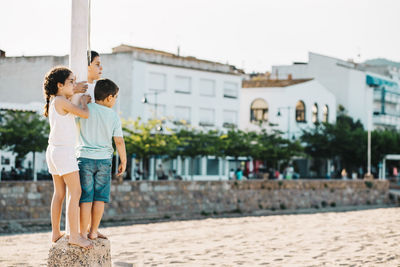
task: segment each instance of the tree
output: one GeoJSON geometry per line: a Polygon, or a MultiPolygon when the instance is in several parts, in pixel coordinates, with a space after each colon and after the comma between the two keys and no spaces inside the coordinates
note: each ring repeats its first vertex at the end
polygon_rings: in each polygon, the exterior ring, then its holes
{"type": "Polygon", "coordinates": [[[222,143],[220,140],[220,135],[219,131],[215,130],[210,130],[205,132],[192,128],[188,125],[177,130],[176,135],[179,141],[179,145],[174,153],[174,156],[181,156],[183,159],[187,157],[191,159],[191,174],[192,180],[194,173],[194,159],[199,156],[201,157],[204,156],[213,155],[218,157],[223,155],[222,147],[222,143]]]}
{"type": "Polygon", "coordinates": [[[0,113],[1,118],[0,123],[0,134],[1,148],[9,150],[16,154],[18,159],[23,159],[29,152],[33,152],[33,174],[35,178],[35,152],[41,152],[46,150],[48,142],[49,126],[48,122],[44,118],[44,117],[34,112],[29,112],[6,110],[0,113]]]}
{"type": "Polygon", "coordinates": [[[135,120],[123,120],[123,131],[125,132],[124,139],[125,140],[127,153],[137,155],[137,157],[146,161],[150,156],[159,156],[163,155],[171,157],[179,144],[179,141],[174,133],[171,129],[167,128],[162,132],[158,131],[162,125],[162,121],[154,119],[147,122],[142,122],[140,117],[135,120]]]}
{"type": "Polygon", "coordinates": [[[239,129],[232,128],[225,134],[221,135],[220,139],[224,142],[222,145],[223,154],[226,156],[230,156],[235,158],[236,160],[240,157],[247,157],[251,155],[255,144],[255,139],[254,132],[245,132],[239,129]]]}
{"type": "Polygon", "coordinates": [[[373,165],[377,165],[382,160],[385,155],[390,154],[400,154],[400,132],[393,130],[375,130],[371,132],[371,137],[372,141],[371,144],[372,158],[371,160],[373,165]]]}
{"type": "Polygon", "coordinates": [[[301,139],[305,144],[305,152],[312,157],[318,159],[329,159],[335,157],[340,158],[341,166],[348,170],[357,169],[361,166],[365,165],[366,161],[367,139],[367,134],[359,120],[355,121],[350,117],[345,114],[344,110],[339,110],[339,115],[335,124],[325,123],[317,125],[316,127],[312,129],[304,130],[301,139]]]}
{"type": "Polygon", "coordinates": [[[252,156],[255,159],[263,161],[267,161],[268,164],[272,166],[276,166],[279,160],[288,161],[295,156],[303,155],[302,154],[303,149],[299,141],[291,141],[282,137],[282,133],[280,131],[274,130],[270,134],[263,128],[260,133],[256,134],[251,132],[249,134],[255,139],[252,156]]]}

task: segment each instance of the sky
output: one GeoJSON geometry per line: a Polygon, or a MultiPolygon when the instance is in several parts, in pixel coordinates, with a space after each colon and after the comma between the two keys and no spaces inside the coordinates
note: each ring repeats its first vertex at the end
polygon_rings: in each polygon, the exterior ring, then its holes
{"type": "MultiPolygon", "coordinates": [[[[308,61],[308,52],[314,52],[347,60],[352,59],[358,62],[368,59],[381,57],[400,62],[400,1],[396,0],[213,0],[91,0],[91,48],[101,53],[110,53],[113,47],[124,44],[156,49],[176,53],[179,45],[181,55],[231,64],[248,72],[262,72],[269,71],[272,65],[281,65],[308,61]]],[[[6,51],[6,56],[65,55],[70,52],[71,0],[0,0],[0,49],[6,51]]]]}

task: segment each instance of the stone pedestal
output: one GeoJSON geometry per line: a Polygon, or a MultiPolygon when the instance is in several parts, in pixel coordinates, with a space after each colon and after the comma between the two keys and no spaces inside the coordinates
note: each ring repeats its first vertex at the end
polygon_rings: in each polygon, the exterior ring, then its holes
{"type": "Polygon", "coordinates": [[[111,267],[110,241],[103,239],[98,239],[93,241],[94,248],[88,250],[75,246],[69,245],[66,237],[62,237],[57,243],[53,244],[49,251],[48,262],[48,267],[76,267],[80,266],[91,267],[111,267]]]}

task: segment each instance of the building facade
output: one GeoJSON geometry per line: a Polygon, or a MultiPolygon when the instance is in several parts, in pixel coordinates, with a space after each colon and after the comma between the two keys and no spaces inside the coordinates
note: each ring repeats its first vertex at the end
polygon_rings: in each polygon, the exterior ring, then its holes
{"type": "Polygon", "coordinates": [[[329,90],[316,80],[310,79],[278,80],[244,80],[242,85],[240,128],[247,130],[259,130],[264,127],[268,130],[277,129],[284,133],[284,136],[289,139],[296,139],[301,136],[303,130],[314,127],[316,123],[325,122],[334,123],[336,120],[336,98],[329,90]]]}
{"type": "Polygon", "coordinates": [[[399,72],[395,70],[382,67],[370,66],[366,64],[358,64],[351,61],[347,61],[314,53],[309,53],[309,59],[307,63],[296,63],[292,65],[278,66],[273,66],[272,71],[272,77],[286,78],[290,75],[295,79],[306,79],[314,78],[335,95],[338,105],[342,105],[347,111],[349,116],[361,121],[365,128],[375,129],[379,128],[392,129],[400,129],[400,92],[398,84],[399,72]]]}
{"type": "MultiPolygon", "coordinates": [[[[139,116],[144,121],[154,118],[162,118],[167,119],[166,126],[173,127],[183,121],[199,129],[219,129],[223,131],[233,125],[238,126],[239,118],[242,72],[233,66],[199,59],[192,57],[184,57],[163,51],[122,45],[113,49],[113,54],[102,54],[103,76],[114,81],[120,88],[118,100],[114,108],[125,119],[135,119],[139,116]]],[[[68,57],[44,56],[35,57],[0,57],[0,94],[7,97],[0,99],[0,108],[7,109],[6,106],[44,106],[42,91],[42,84],[45,73],[51,68],[58,65],[68,65],[68,57]]],[[[166,173],[171,169],[177,170],[177,174],[189,179],[226,179],[228,164],[223,160],[210,157],[196,159],[195,170],[190,170],[191,164],[186,160],[177,159],[171,162],[165,162],[160,159],[151,159],[150,166],[164,164],[166,173]]],[[[154,178],[155,174],[154,168],[149,168],[150,177],[154,178]]],[[[36,160],[43,163],[44,152],[36,160]]],[[[39,170],[46,168],[46,164],[38,164],[39,170]]]]}

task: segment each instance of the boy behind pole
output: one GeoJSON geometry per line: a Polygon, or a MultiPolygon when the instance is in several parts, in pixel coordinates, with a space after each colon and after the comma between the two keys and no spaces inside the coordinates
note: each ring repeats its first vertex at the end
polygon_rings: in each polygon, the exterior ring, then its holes
{"type": "Polygon", "coordinates": [[[112,156],[114,151],[112,144],[113,138],[121,160],[118,169],[118,175],[122,175],[125,171],[127,163],[125,145],[123,138],[121,123],[118,114],[112,108],[115,104],[118,94],[119,88],[115,83],[108,79],[101,79],[96,82],[94,93],[95,99],[95,103],[88,104],[90,115],[88,119],[78,119],[79,136],[78,141],[77,154],[79,169],[82,191],[80,202],[80,231],[83,236],[91,239],[102,238],[107,238],[98,232],[98,228],[104,211],[104,203],[108,203],[110,199],[111,175],[112,156]],[[89,234],[87,231],[90,221],[90,217],[92,219],[89,234]]]}

